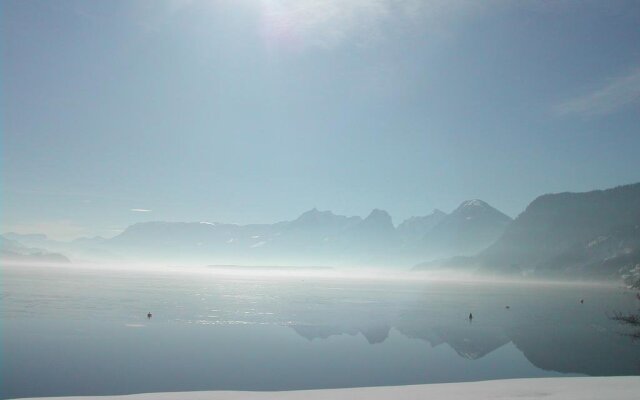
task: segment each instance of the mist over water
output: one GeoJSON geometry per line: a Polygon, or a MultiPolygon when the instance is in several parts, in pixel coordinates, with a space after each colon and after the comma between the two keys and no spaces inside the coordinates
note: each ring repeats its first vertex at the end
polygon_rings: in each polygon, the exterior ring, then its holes
{"type": "MultiPolygon", "coordinates": [[[[640,6],[640,1],[246,0],[43,1],[0,0],[0,370],[0,400],[32,397],[98,395],[214,390],[269,391],[399,385],[560,376],[635,376],[607,381],[616,397],[627,395],[615,383],[640,380],[640,334],[640,6]]],[[[586,393],[600,383],[563,378],[561,387],[586,393]]],[[[533,397],[553,397],[543,383],[535,382],[533,397]]],[[[525,393],[504,382],[496,384],[519,398],[525,393]]],[[[415,393],[425,388],[389,388],[389,393],[415,393]]]]}
{"type": "Polygon", "coordinates": [[[192,390],[279,390],[450,382],[505,378],[570,375],[634,375],[639,373],[640,347],[630,341],[622,327],[607,318],[614,311],[634,311],[634,294],[613,286],[595,285],[482,282],[436,280],[410,274],[354,273],[335,270],[302,271],[289,269],[235,272],[219,268],[165,268],[126,270],[21,266],[3,268],[2,305],[3,341],[2,368],[2,398],[37,396],[107,394],[192,390]]]}

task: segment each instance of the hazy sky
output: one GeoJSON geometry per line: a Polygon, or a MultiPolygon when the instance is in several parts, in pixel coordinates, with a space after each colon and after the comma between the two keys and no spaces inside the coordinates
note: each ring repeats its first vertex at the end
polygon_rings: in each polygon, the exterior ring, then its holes
{"type": "Polygon", "coordinates": [[[366,215],[375,207],[387,210],[397,223],[412,215],[425,215],[435,207],[449,212],[465,199],[480,198],[514,217],[536,196],[547,192],[582,191],[640,181],[640,1],[405,1],[393,0],[49,1],[1,1],[2,182],[1,189],[2,231],[43,232],[60,239],[97,234],[111,236],[131,223],[146,220],[248,222],[269,222],[291,219],[313,206],[348,215],[366,215]]]}

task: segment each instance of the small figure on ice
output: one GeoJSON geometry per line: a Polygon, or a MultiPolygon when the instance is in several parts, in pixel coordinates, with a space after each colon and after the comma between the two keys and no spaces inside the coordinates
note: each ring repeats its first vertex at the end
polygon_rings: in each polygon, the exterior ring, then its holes
{"type": "Polygon", "coordinates": [[[468,319],[469,317],[469,321],[472,321],[473,317],[472,313],[470,313],[468,319]]]}
{"type": "Polygon", "coordinates": [[[152,317],[152,313],[150,312],[148,312],[147,317],[149,319],[153,318],[152,317]]]}

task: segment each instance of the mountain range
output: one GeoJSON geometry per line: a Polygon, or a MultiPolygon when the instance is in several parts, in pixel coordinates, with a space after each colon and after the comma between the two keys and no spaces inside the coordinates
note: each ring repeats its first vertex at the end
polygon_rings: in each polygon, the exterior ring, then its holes
{"type": "Polygon", "coordinates": [[[70,263],[70,260],[64,255],[37,248],[28,247],[16,241],[0,235],[0,260],[19,262],[35,262],[58,263],[70,263]]]}
{"type": "Polygon", "coordinates": [[[309,210],[294,220],[275,223],[242,225],[206,222],[145,222],[132,225],[113,238],[83,238],[70,242],[53,241],[42,235],[6,233],[5,238],[25,245],[67,254],[74,260],[133,261],[146,261],[172,263],[267,265],[329,266],[410,266],[423,260],[456,255],[472,255],[485,248],[499,237],[511,219],[482,200],[464,201],[458,208],[449,214],[436,210],[430,215],[411,218],[394,227],[391,216],[385,210],[375,209],[366,217],[336,215],[330,211],[309,210]]]}
{"type": "Polygon", "coordinates": [[[167,264],[281,265],[302,266],[372,266],[405,269],[415,265],[414,270],[454,269],[492,275],[534,276],[544,278],[626,279],[631,282],[640,281],[640,182],[611,189],[579,193],[545,194],[533,200],[515,220],[480,200],[465,201],[449,214],[435,210],[429,215],[410,218],[395,226],[390,215],[384,210],[375,209],[366,217],[336,215],[332,211],[309,210],[293,220],[269,224],[242,225],[206,222],[146,222],[132,225],[113,238],[83,238],[68,242],[50,240],[44,235],[3,234],[1,258],[5,260],[58,260],[143,261],[167,264]]]}
{"type": "Polygon", "coordinates": [[[508,226],[498,240],[474,256],[448,258],[419,264],[415,269],[423,270],[441,267],[474,269],[484,273],[505,274],[546,278],[563,278],[616,279],[622,277],[633,279],[640,279],[640,183],[604,190],[600,190],[583,193],[569,193],[549,194],[538,197],[508,226]]]}

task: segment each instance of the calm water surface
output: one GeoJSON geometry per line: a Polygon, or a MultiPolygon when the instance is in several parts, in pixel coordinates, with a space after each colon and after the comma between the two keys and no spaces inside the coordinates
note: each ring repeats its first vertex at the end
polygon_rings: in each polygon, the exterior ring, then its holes
{"type": "Polygon", "coordinates": [[[207,270],[188,272],[171,270],[151,272],[92,270],[69,268],[3,267],[0,316],[2,349],[0,365],[0,398],[51,396],[124,394],[147,392],[203,390],[280,390],[451,382],[504,378],[588,375],[638,375],[640,371],[640,345],[624,335],[625,329],[607,318],[613,311],[634,311],[638,306],[633,294],[619,288],[567,285],[450,283],[400,280],[361,280],[313,276],[267,277],[255,278],[223,275],[207,270]],[[154,312],[151,321],[145,317],[148,311],[154,312]],[[475,316],[472,323],[467,319],[470,311],[475,316]]]}

